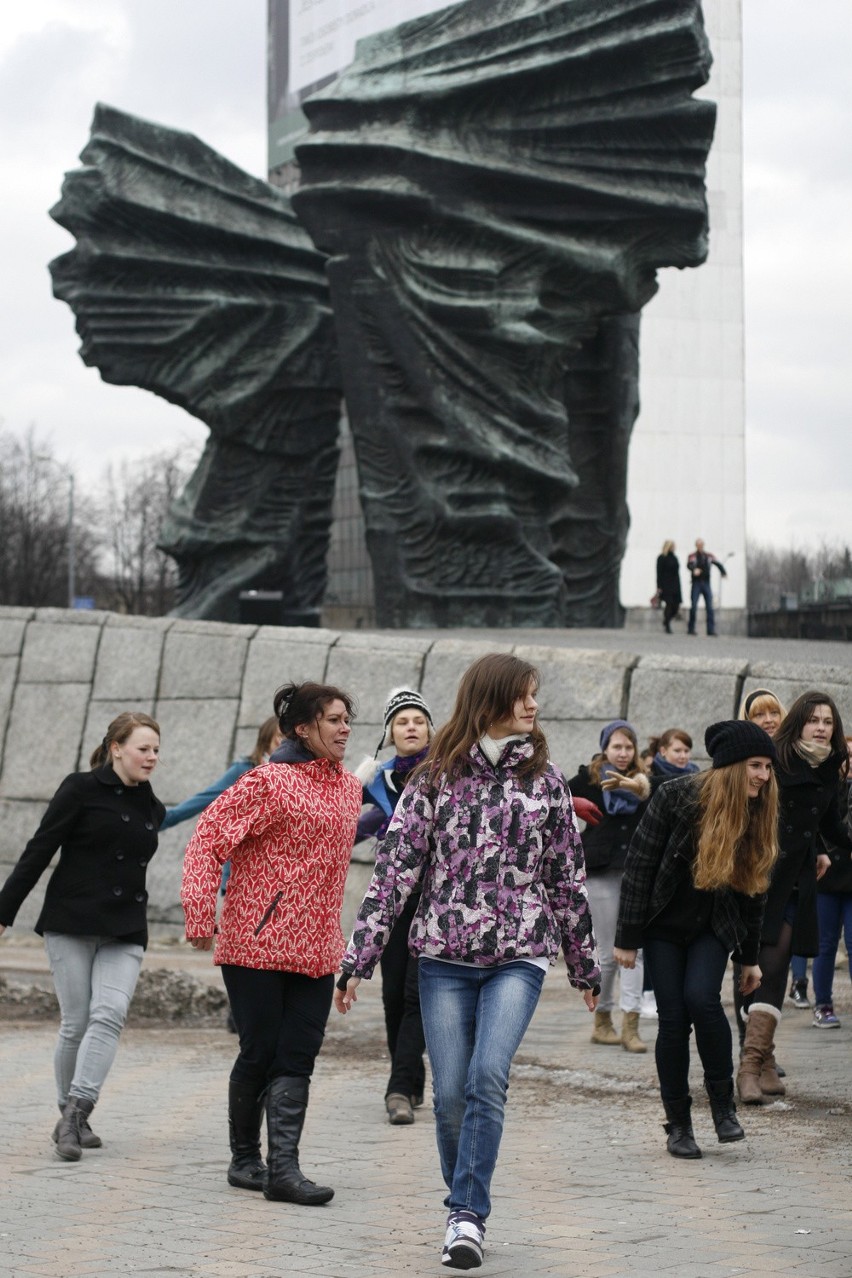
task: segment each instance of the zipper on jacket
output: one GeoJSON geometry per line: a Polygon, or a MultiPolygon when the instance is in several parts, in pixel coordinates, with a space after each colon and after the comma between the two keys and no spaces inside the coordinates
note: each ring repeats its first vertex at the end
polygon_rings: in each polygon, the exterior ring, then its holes
{"type": "Polygon", "coordinates": [[[267,924],[275,911],[284,891],[279,891],[265,911],[254,931],[254,936],[257,937],[267,924]]]}

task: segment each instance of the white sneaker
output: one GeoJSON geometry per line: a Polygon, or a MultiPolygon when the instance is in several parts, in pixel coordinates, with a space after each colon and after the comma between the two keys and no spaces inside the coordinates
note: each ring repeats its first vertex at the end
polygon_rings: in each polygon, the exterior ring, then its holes
{"type": "Polygon", "coordinates": [[[451,1216],[448,1225],[441,1257],[441,1263],[450,1268],[465,1270],[481,1267],[483,1258],[483,1244],[484,1230],[471,1220],[463,1219],[454,1219],[451,1216]]]}
{"type": "Polygon", "coordinates": [[[643,992],[640,1005],[640,1017],[648,1019],[656,1019],[658,1015],[656,999],[654,992],[649,990],[643,992]]]}

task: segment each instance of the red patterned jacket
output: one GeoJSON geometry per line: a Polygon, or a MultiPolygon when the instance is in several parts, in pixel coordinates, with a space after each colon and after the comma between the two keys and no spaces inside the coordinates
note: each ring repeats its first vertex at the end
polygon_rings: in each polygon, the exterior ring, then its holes
{"type": "Polygon", "coordinates": [[[230,858],[232,867],[214,951],[214,963],[296,972],[316,978],[337,971],[344,949],[340,918],[344,887],[362,801],[361,783],[338,764],[322,758],[296,764],[269,763],[248,771],[203,812],[185,854],[181,896],[188,938],[212,936],[222,864],[230,858]]]}

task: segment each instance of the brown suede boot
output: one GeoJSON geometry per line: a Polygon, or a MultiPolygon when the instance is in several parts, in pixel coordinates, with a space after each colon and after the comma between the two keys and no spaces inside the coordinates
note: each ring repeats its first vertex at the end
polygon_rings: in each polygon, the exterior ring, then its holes
{"type": "Polygon", "coordinates": [[[647,1046],[641,1039],[639,1035],[639,1011],[625,1012],[623,1015],[621,1041],[623,1048],[627,1051],[635,1053],[647,1053],[647,1046]]]}
{"type": "Polygon", "coordinates": [[[594,1027],[591,1037],[591,1042],[605,1045],[621,1045],[621,1039],[613,1026],[611,1012],[596,1010],[594,1016],[594,1027]]]}
{"type": "Polygon", "coordinates": [[[773,1049],[764,1062],[760,1074],[760,1087],[765,1096],[784,1096],[786,1092],[786,1087],[778,1073],[773,1049]]]}
{"type": "Polygon", "coordinates": [[[765,1062],[772,1056],[774,1049],[773,1039],[776,1026],[780,1020],[780,1013],[772,1005],[765,1003],[753,1003],[749,1009],[744,1046],[737,1078],[737,1089],[741,1103],[750,1105],[763,1104],[764,1096],[760,1081],[765,1062]]]}

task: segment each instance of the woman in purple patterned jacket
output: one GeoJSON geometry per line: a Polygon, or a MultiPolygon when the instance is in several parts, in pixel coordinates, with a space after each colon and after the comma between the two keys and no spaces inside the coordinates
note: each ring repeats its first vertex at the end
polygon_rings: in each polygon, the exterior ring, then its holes
{"type": "Polygon", "coordinates": [[[549,763],[545,736],[536,722],[538,674],[533,666],[507,654],[490,654],[475,661],[461,678],[454,713],[437,734],[426,762],[408,784],[388,830],[343,963],[334,1002],[341,1013],[352,1007],[360,979],[370,977],[409,894],[420,883],[423,893],[409,933],[409,949],[419,955],[421,1009],[432,1072],[438,1146],[449,1214],[441,1263],[465,1270],[481,1265],[485,1221],[491,1209],[490,1186],[501,1139],[510,1065],[535,1009],[547,969],[562,947],[570,980],[593,1012],[597,1001],[600,975],[585,885],[583,852],[564,775],[549,763]]]}

